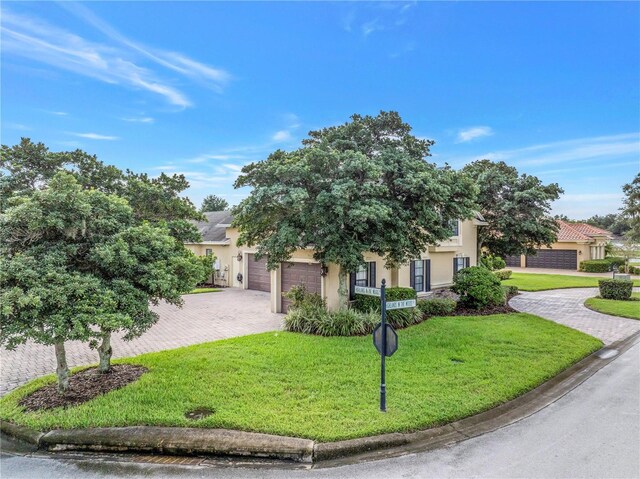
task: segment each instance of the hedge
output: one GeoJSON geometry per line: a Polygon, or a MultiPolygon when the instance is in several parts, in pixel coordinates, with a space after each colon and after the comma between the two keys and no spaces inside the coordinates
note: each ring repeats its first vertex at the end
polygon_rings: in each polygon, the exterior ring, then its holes
{"type": "Polygon", "coordinates": [[[586,260],[581,262],[580,265],[579,270],[583,272],[600,273],[607,272],[611,271],[611,263],[604,259],[599,260],[586,260]]]}
{"type": "Polygon", "coordinates": [[[492,272],[498,277],[498,279],[502,281],[510,278],[512,274],[512,270],[498,270],[500,271],[496,271],[492,272]]]}
{"type": "Polygon", "coordinates": [[[623,300],[628,300],[631,298],[633,286],[633,281],[629,280],[613,279],[604,279],[599,281],[600,296],[604,299],[623,300]]]}
{"type": "Polygon", "coordinates": [[[518,287],[514,285],[502,285],[502,287],[504,291],[507,298],[511,298],[511,297],[516,295],[520,292],[519,291],[518,287]]]}
{"type": "Polygon", "coordinates": [[[454,299],[448,298],[434,298],[430,299],[422,299],[418,301],[417,306],[422,313],[427,316],[446,316],[451,314],[456,310],[457,303],[454,299]]]}
{"type": "MultiPolygon", "coordinates": [[[[628,270],[628,274],[640,275],[640,266],[635,266],[629,265],[628,270]]],[[[621,264],[618,268],[618,272],[621,273],[625,273],[625,266],[621,264]]]]}

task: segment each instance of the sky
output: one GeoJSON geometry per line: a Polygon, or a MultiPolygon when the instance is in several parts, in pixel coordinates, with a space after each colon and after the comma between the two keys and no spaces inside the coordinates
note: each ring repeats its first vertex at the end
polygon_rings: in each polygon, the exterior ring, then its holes
{"type": "Polygon", "coordinates": [[[266,158],[271,151],[296,149],[308,131],[344,122],[354,113],[375,115],[381,110],[397,110],[417,136],[435,140],[430,161],[459,168],[476,159],[502,160],[547,182],[557,182],[566,192],[553,206],[553,212],[578,219],[617,211],[622,202],[621,185],[630,182],[640,169],[640,3],[472,2],[357,2],[343,3],[318,2],[1,2],[1,142],[13,146],[24,136],[44,143],[53,151],[84,149],[106,163],[154,175],[164,172],[185,174],[192,186],[186,193],[198,206],[206,194],[216,194],[236,205],[249,191],[232,186],[243,165],[266,158]]]}

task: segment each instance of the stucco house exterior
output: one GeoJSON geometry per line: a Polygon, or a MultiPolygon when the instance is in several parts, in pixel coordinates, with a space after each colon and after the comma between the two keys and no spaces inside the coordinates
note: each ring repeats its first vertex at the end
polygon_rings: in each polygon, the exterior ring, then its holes
{"type": "MultiPolygon", "coordinates": [[[[339,266],[330,263],[324,267],[313,259],[313,250],[297,250],[288,262],[281,264],[276,270],[266,271],[266,260],[256,261],[254,257],[255,249],[237,246],[238,230],[231,227],[232,216],[228,211],[205,213],[209,222],[196,222],[203,237],[203,242],[184,245],[197,255],[214,254],[217,259],[216,264],[223,283],[228,286],[269,292],[271,296],[271,312],[287,312],[288,302],[282,294],[295,285],[304,284],[309,291],[320,293],[325,300],[329,309],[336,309],[339,304],[338,290],[339,278],[339,266]]],[[[421,295],[427,295],[431,290],[451,285],[453,276],[456,271],[465,267],[477,264],[477,227],[486,224],[479,215],[471,220],[459,221],[455,224],[453,236],[439,245],[430,247],[414,260],[400,268],[386,269],[382,258],[373,254],[365,254],[366,266],[350,274],[349,291],[352,296],[355,285],[379,287],[382,278],[386,279],[388,286],[412,287],[421,295]]]]}
{"type": "Polygon", "coordinates": [[[612,238],[611,232],[583,223],[570,223],[558,219],[559,230],[557,242],[552,244],[550,248],[545,247],[538,249],[536,255],[524,256],[513,256],[505,258],[507,266],[527,268],[544,268],[578,270],[581,261],[605,258],[605,246],[612,238]]]}

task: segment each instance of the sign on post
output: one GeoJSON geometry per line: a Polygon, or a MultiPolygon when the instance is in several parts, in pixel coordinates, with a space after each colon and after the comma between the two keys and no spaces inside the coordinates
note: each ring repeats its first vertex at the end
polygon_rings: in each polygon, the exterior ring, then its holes
{"type": "Polygon", "coordinates": [[[381,290],[382,289],[369,287],[355,286],[355,294],[361,294],[371,296],[381,297],[381,290]]]}
{"type": "Polygon", "coordinates": [[[412,299],[408,300],[402,300],[387,302],[386,305],[386,309],[389,310],[403,309],[407,308],[411,308],[416,306],[416,301],[415,299],[412,299]]]}

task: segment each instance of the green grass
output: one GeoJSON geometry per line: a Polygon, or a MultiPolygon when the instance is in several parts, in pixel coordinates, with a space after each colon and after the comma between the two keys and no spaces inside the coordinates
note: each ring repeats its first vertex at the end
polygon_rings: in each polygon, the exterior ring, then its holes
{"type": "MultiPolygon", "coordinates": [[[[555,289],[591,287],[598,287],[598,282],[602,277],[577,276],[554,274],[514,273],[510,279],[501,282],[505,285],[515,285],[522,291],[539,291],[555,289]]],[[[634,286],[640,286],[640,280],[634,280],[634,286]]]]}
{"type": "Polygon", "coordinates": [[[624,301],[622,300],[614,300],[598,298],[590,298],[585,301],[585,306],[591,309],[602,313],[634,319],[640,319],[640,293],[633,293],[632,296],[633,300],[624,301]]]}
{"type": "Polygon", "coordinates": [[[218,288],[217,288],[197,288],[186,294],[198,294],[203,293],[218,292],[222,290],[218,288]]]}
{"type": "Polygon", "coordinates": [[[388,412],[384,414],[378,410],[380,360],[369,337],[323,337],[283,332],[266,333],[203,344],[115,361],[145,365],[149,370],[139,381],[73,408],[26,413],[17,404],[20,398],[55,379],[51,376],[36,380],[0,399],[0,418],[39,429],[140,425],[182,426],[234,429],[303,437],[324,441],[346,439],[390,432],[418,430],[450,422],[488,409],[529,391],[600,347],[600,341],[583,333],[532,315],[517,314],[476,317],[435,317],[419,325],[399,331],[399,350],[387,363],[388,412]],[[185,412],[198,407],[212,408],[217,412],[207,418],[196,421],[185,420],[185,412]]]}

